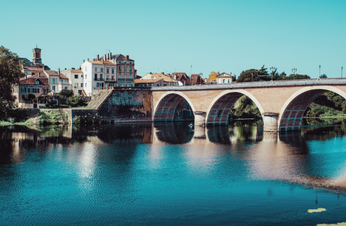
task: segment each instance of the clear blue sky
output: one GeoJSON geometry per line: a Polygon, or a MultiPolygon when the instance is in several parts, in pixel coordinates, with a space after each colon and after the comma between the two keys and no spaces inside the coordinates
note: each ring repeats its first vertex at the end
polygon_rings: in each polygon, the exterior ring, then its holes
{"type": "MultiPolygon", "coordinates": [[[[346,66],[346,0],[321,1],[317,0],[291,0],[287,1],[271,0],[224,0],[202,1],[174,0],[158,1],[126,0],[83,1],[63,0],[57,1],[35,0],[29,1],[25,0],[7,1],[2,0],[1,4],[0,37],[0,44],[23,57],[32,59],[32,50],[37,44],[42,50],[42,61],[53,69],[79,67],[85,58],[95,58],[97,54],[103,55],[108,49],[114,54],[121,53],[135,60],[135,64],[140,76],[148,72],[166,72],[183,71],[189,74],[192,66],[192,73],[203,73],[203,77],[207,77],[211,71],[232,72],[239,76],[241,71],[252,68],[260,68],[264,63],[267,68],[277,67],[279,72],[290,74],[292,68],[298,68],[297,73],[307,74],[314,78],[318,76],[318,66],[321,65],[321,74],[325,73],[329,77],[340,77],[341,66],[346,66]]],[[[343,76],[346,77],[346,67],[343,76]]]]}

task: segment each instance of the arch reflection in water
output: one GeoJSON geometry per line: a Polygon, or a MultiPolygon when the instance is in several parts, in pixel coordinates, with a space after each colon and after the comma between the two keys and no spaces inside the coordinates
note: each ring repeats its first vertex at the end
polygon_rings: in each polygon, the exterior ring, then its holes
{"type": "Polygon", "coordinates": [[[308,127],[296,132],[280,133],[278,139],[266,139],[268,134],[264,134],[264,139],[252,147],[247,157],[251,166],[253,177],[263,180],[280,180],[319,188],[346,189],[346,167],[344,166],[346,161],[345,135],[345,128],[339,127],[320,128],[312,127],[308,127]]]}
{"type": "Polygon", "coordinates": [[[240,142],[251,141],[258,141],[262,140],[263,136],[263,127],[261,126],[262,122],[261,120],[257,121],[241,121],[231,122],[230,125],[218,126],[208,126],[207,131],[208,137],[211,142],[217,143],[228,144],[240,142]]]}
{"type": "Polygon", "coordinates": [[[181,122],[169,122],[165,123],[155,122],[154,125],[155,130],[155,134],[157,138],[159,141],[171,144],[182,144],[187,143],[191,141],[194,135],[194,131],[192,127],[190,125],[192,124],[181,122]]]}

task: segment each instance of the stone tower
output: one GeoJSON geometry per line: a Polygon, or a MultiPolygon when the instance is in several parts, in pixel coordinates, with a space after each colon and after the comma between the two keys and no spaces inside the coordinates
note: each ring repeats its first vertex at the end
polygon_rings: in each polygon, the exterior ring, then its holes
{"type": "Polygon", "coordinates": [[[42,64],[41,53],[41,49],[40,49],[36,47],[36,48],[33,49],[33,58],[32,62],[35,64],[42,64]]]}

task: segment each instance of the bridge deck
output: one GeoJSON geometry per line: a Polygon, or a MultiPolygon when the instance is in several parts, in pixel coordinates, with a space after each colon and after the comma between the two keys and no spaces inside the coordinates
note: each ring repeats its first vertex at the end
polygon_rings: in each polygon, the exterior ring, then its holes
{"type": "Polygon", "coordinates": [[[152,91],[172,91],[195,90],[205,90],[228,89],[233,89],[256,88],[261,88],[280,87],[303,86],[310,86],[333,85],[346,85],[346,78],[332,78],[328,79],[312,79],[290,80],[277,80],[272,82],[270,81],[253,82],[233,83],[228,84],[224,85],[200,85],[178,86],[168,86],[152,87],[152,91]]]}

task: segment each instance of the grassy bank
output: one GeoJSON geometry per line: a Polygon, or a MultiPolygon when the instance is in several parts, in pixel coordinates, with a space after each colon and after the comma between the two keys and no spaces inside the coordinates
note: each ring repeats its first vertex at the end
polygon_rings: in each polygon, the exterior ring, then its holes
{"type": "Polygon", "coordinates": [[[27,126],[38,125],[51,125],[64,124],[68,123],[68,115],[61,109],[54,109],[50,110],[46,109],[14,109],[16,110],[11,110],[8,117],[3,119],[0,119],[0,126],[19,125],[27,126]]]}

